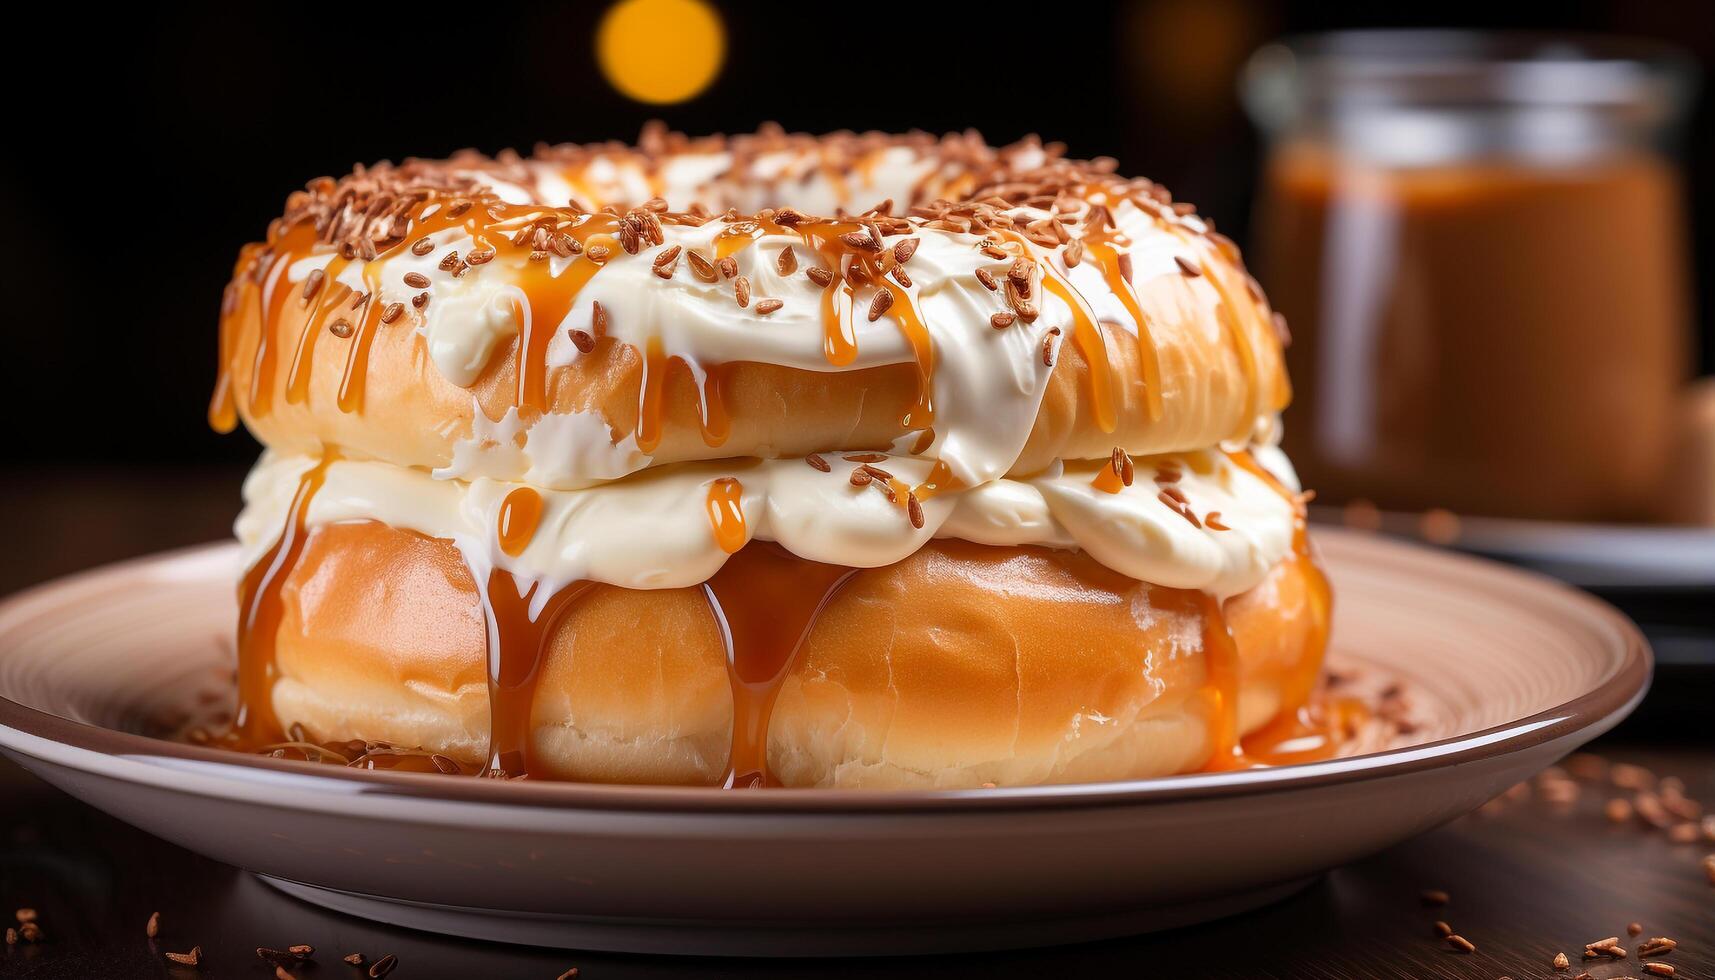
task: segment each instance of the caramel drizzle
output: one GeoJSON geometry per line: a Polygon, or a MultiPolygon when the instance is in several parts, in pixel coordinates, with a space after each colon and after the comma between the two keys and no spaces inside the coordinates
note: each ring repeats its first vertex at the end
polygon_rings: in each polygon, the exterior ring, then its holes
{"type": "Polygon", "coordinates": [[[1207,667],[1206,681],[1199,693],[1208,707],[1211,754],[1203,768],[1210,771],[1314,761],[1331,757],[1339,750],[1346,727],[1368,709],[1349,698],[1318,698],[1317,685],[1325,658],[1331,617],[1331,591],[1325,575],[1310,554],[1306,514],[1301,498],[1289,491],[1246,451],[1225,453],[1233,463],[1262,479],[1276,492],[1291,501],[1295,512],[1293,560],[1308,579],[1311,631],[1283,687],[1280,707],[1269,723],[1241,738],[1239,734],[1240,660],[1221,601],[1202,593],[1197,593],[1204,617],[1204,649],[1207,667]]]}
{"type": "Polygon", "coordinates": [[[1159,353],[1153,341],[1149,322],[1143,311],[1132,283],[1125,277],[1115,243],[1102,236],[1093,235],[1084,239],[1085,253],[1097,263],[1109,288],[1124,306],[1136,325],[1147,410],[1151,421],[1160,421],[1164,412],[1159,353]]]}
{"type": "Polygon", "coordinates": [[[805,246],[820,259],[833,278],[822,291],[820,307],[824,339],[823,347],[824,355],[830,365],[841,367],[851,364],[857,357],[856,328],[853,290],[842,269],[845,251],[837,236],[860,229],[858,225],[850,223],[834,223],[800,227],[797,232],[805,246]]]}
{"type": "MultiPolygon", "coordinates": [[[[551,209],[499,205],[459,210],[437,200],[424,208],[390,251],[459,224],[481,250],[494,247],[482,236],[499,224],[522,225],[523,231],[546,226],[578,243],[577,253],[555,274],[552,260],[524,262],[519,281],[516,407],[545,413],[551,403],[546,353],[553,334],[571,310],[584,286],[621,251],[613,237],[622,220],[606,211],[566,220],[551,209]],[[590,245],[606,245],[606,260],[591,258],[590,245]]],[[[917,374],[917,394],[901,415],[901,425],[909,431],[925,431],[934,424],[933,384],[936,356],[931,335],[907,289],[887,278],[897,262],[892,249],[858,250],[840,241],[841,234],[870,231],[865,223],[808,219],[788,227],[761,218],[735,221],[714,238],[717,258],[733,256],[766,235],[792,233],[828,266],[831,280],[821,293],[825,356],[835,367],[852,363],[857,354],[853,282],[868,282],[891,295],[892,303],[879,315],[891,316],[911,347],[917,374]]],[[[1104,336],[1080,293],[1040,258],[1042,287],[1067,303],[1073,322],[1073,339],[1091,366],[1091,396],[1095,421],[1104,432],[1118,426],[1111,363],[1104,336]]],[[[254,414],[267,415],[276,352],[270,340],[290,293],[301,291],[281,282],[296,250],[284,248],[276,253],[267,275],[251,399],[254,414]]],[[[325,321],[351,293],[336,282],[349,259],[336,255],[323,271],[323,283],[304,322],[288,380],[288,403],[307,399],[315,345],[325,321]]],[[[366,265],[363,312],[347,355],[339,392],[341,411],[361,412],[368,363],[381,310],[373,261],[366,265]]],[[[663,427],[665,378],[671,361],[686,359],[667,355],[657,345],[645,345],[637,434],[638,447],[649,453],[658,446],[663,427]]],[[[720,364],[703,372],[700,406],[702,437],[708,446],[722,446],[731,432],[723,389],[730,366],[720,364]]],[[[1107,271],[1110,282],[1139,323],[1140,337],[1147,338],[1147,326],[1134,296],[1122,282],[1115,251],[1100,244],[1090,250],[1107,271]]],[[[1159,372],[1154,349],[1145,339],[1145,380],[1152,416],[1159,414],[1159,372]]],[[[229,385],[218,381],[209,413],[218,426],[231,412],[220,407],[229,385]]],[[[1032,254],[1029,244],[1017,232],[1003,231],[1023,254],[1032,254]]],[[[286,246],[291,235],[304,236],[297,225],[278,244],[286,246]]]]}
{"type": "Polygon", "coordinates": [[[1196,593],[1204,619],[1203,642],[1206,677],[1201,693],[1209,713],[1209,740],[1212,752],[1202,768],[1207,771],[1218,771],[1249,767],[1239,743],[1240,660],[1237,645],[1225,617],[1222,601],[1205,593],[1196,593]]]}
{"type": "Polygon", "coordinates": [[[1257,414],[1257,385],[1259,370],[1249,331],[1237,320],[1233,298],[1219,269],[1220,263],[1209,261],[1205,258],[1202,267],[1203,276],[1215,290],[1220,300],[1216,307],[1216,317],[1233,344],[1245,379],[1245,405],[1240,431],[1235,434],[1235,438],[1248,437],[1257,414]]]}
{"type": "Polygon", "coordinates": [[[776,700],[820,614],[839,589],[854,575],[855,569],[805,560],[770,542],[754,542],[735,554],[702,586],[726,648],[733,707],[733,719],[728,764],[723,784],[729,788],[779,785],[768,766],[768,733],[776,700]]]}
{"type": "MultiPolygon", "coordinates": [[[[525,261],[518,270],[518,287],[524,298],[515,309],[519,327],[516,406],[544,413],[549,405],[546,354],[550,340],[575,303],[579,293],[605,264],[588,256],[590,245],[605,244],[611,257],[622,251],[613,237],[621,218],[606,212],[575,216],[546,207],[492,204],[485,207],[455,207],[447,200],[433,200],[417,208],[401,238],[364,266],[365,293],[360,314],[347,306],[352,290],[337,281],[353,258],[335,254],[319,274],[321,285],[307,303],[287,381],[286,401],[295,404],[307,401],[312,378],[315,346],[331,317],[346,315],[356,321],[338,392],[338,407],[348,413],[362,411],[369,359],[383,308],[379,296],[379,261],[411,243],[459,227],[472,239],[474,250],[492,250],[502,228],[521,232],[513,251],[525,249],[525,235],[539,227],[577,241],[577,252],[556,275],[551,258],[525,261]]],[[[239,291],[257,290],[257,341],[249,399],[251,412],[258,418],[270,415],[279,354],[276,342],[291,298],[302,297],[303,283],[290,283],[285,276],[289,266],[322,248],[309,225],[297,225],[269,245],[270,253],[260,286],[245,281],[239,291]]],[[[223,363],[210,409],[211,424],[228,430],[236,424],[228,362],[236,337],[238,310],[223,315],[223,363]]]]}
{"type": "Polygon", "coordinates": [[[745,546],[748,536],[746,522],[742,507],[742,484],[736,478],[726,477],[714,480],[709,484],[706,500],[706,508],[715,539],[721,550],[730,556],[745,546]]]}
{"type": "Polygon", "coordinates": [[[1283,690],[1280,709],[1270,722],[1243,738],[1244,755],[1259,764],[1280,765],[1329,759],[1339,750],[1345,732],[1369,716],[1369,707],[1351,696],[1331,697],[1318,691],[1331,627],[1332,591],[1326,575],[1312,555],[1309,545],[1307,511],[1302,497],[1291,492],[1247,451],[1226,453],[1234,463],[1259,478],[1294,505],[1293,556],[1308,579],[1312,631],[1304,647],[1305,654],[1295,666],[1283,690]]]}
{"type": "Polygon", "coordinates": [[[1041,272],[1041,284],[1044,291],[1055,295],[1068,306],[1072,320],[1074,343],[1088,364],[1091,403],[1094,419],[1103,433],[1115,432],[1118,422],[1114,389],[1113,371],[1104,336],[1091,311],[1087,301],[1070,281],[1062,278],[1051,266],[1049,255],[1037,254],[1028,239],[1016,232],[1007,231],[1002,233],[1015,244],[1020,253],[1033,259],[1034,264],[1041,272]]]}
{"type": "Polygon", "coordinates": [[[365,294],[356,332],[348,348],[337,399],[338,408],[346,414],[361,413],[366,392],[367,371],[374,338],[379,329],[383,307],[379,295],[379,271],[377,262],[367,262],[362,271],[365,288],[365,294]]]}
{"type": "Polygon", "coordinates": [[[548,644],[557,632],[556,627],[581,597],[590,592],[592,582],[576,582],[548,596],[541,610],[532,616],[531,607],[542,584],[532,581],[525,587],[507,571],[494,569],[480,593],[486,628],[490,726],[488,772],[498,775],[531,775],[532,709],[548,644]]]}
{"type": "Polygon", "coordinates": [[[1060,298],[1070,309],[1073,322],[1073,340],[1089,366],[1092,410],[1097,426],[1105,433],[1111,433],[1118,427],[1113,388],[1113,371],[1106,347],[1105,337],[1084,305],[1084,300],[1074,287],[1047,270],[1046,262],[1040,262],[1044,271],[1042,282],[1044,289],[1060,298]]]}
{"type": "Polygon", "coordinates": [[[881,279],[878,285],[893,295],[894,302],[885,315],[893,318],[912,349],[917,378],[917,396],[901,417],[901,427],[907,430],[923,430],[935,425],[935,412],[933,401],[933,379],[935,367],[935,354],[930,334],[907,291],[890,280],[881,279]]]}
{"type": "Polygon", "coordinates": [[[820,309],[824,338],[823,349],[826,360],[836,368],[850,365],[857,357],[855,294],[852,281],[870,283],[892,295],[892,304],[880,315],[892,318],[912,349],[917,375],[917,395],[902,413],[901,425],[908,430],[925,430],[934,424],[933,391],[935,356],[931,335],[911,297],[911,292],[888,277],[898,262],[891,247],[872,252],[856,250],[841,241],[840,236],[852,233],[870,234],[867,225],[851,221],[806,220],[789,226],[758,218],[738,221],[716,235],[714,245],[717,259],[735,256],[766,235],[795,235],[804,247],[819,258],[832,279],[821,291],[820,309]]]}
{"type": "Polygon", "coordinates": [[[1119,494],[1126,486],[1120,473],[1111,466],[1105,464],[1097,472],[1091,483],[1096,489],[1109,494],[1119,494]]]}
{"type": "Polygon", "coordinates": [[[284,611],[281,587],[301,556],[309,531],[307,520],[310,503],[324,483],[329,466],[339,457],[331,450],[301,476],[278,539],[270,549],[244,573],[239,589],[239,617],[237,626],[238,702],[233,724],[233,736],[253,744],[278,741],[282,731],[272,705],[272,690],[278,675],[276,655],[277,638],[284,611]]]}
{"type": "Polygon", "coordinates": [[[551,402],[548,381],[547,351],[550,341],[573,307],[581,291],[621,250],[616,240],[609,241],[618,227],[619,219],[610,214],[598,213],[589,216],[571,228],[555,232],[570,235],[582,249],[557,276],[553,273],[551,257],[525,263],[517,283],[525,298],[517,307],[520,328],[517,349],[517,384],[515,404],[521,412],[529,408],[539,414],[547,412],[551,402]],[[592,246],[606,246],[609,250],[605,259],[598,260],[589,254],[592,246]]]}
{"type": "Polygon", "coordinates": [[[305,401],[313,371],[314,351],[330,308],[342,308],[350,290],[337,280],[347,264],[346,260],[336,257],[315,274],[322,276],[321,284],[309,303],[292,362],[288,370],[285,401],[289,404],[299,404],[305,401]]]}
{"type": "Polygon", "coordinates": [[[293,262],[296,251],[290,248],[291,238],[308,239],[314,230],[301,225],[287,234],[280,243],[281,249],[275,253],[257,293],[258,310],[258,341],[253,360],[249,402],[251,413],[260,418],[270,414],[279,352],[270,339],[276,335],[269,326],[278,322],[290,297],[298,294],[302,287],[287,280],[287,270],[293,262]]]}
{"type": "Polygon", "coordinates": [[[264,246],[250,242],[241,248],[232,278],[223,292],[218,327],[218,356],[217,375],[207,414],[210,427],[222,435],[233,431],[238,424],[232,368],[245,291],[252,286],[247,272],[254,267],[264,246]]]}
{"type": "MultiPolygon", "coordinates": [[[[966,484],[955,475],[944,460],[936,460],[923,482],[912,490],[920,501],[926,501],[940,494],[957,492],[966,488],[966,484]]],[[[923,449],[914,449],[919,454],[923,449]]]]}
{"type": "Polygon", "coordinates": [[[533,538],[539,524],[543,509],[543,500],[539,492],[530,487],[517,487],[509,492],[503,500],[497,518],[497,541],[503,553],[515,558],[521,555],[533,538]]]}

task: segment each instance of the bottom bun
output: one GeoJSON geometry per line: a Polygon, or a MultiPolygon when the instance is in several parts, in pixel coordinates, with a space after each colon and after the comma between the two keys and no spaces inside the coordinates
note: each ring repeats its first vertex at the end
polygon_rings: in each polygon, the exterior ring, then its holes
{"type": "MultiPolygon", "coordinates": [[[[767,732],[767,770],[781,785],[895,788],[1033,784],[1146,777],[1202,769],[1217,749],[1221,695],[1210,670],[1208,599],[1123,577],[1078,552],[936,540],[896,565],[855,571],[824,603],[778,690],[767,732]]],[[[314,528],[283,586],[271,705],[280,723],[323,743],[356,739],[423,748],[476,767],[487,758],[490,722],[485,616],[477,585],[453,544],[371,521],[314,528]]],[[[726,778],[735,707],[725,635],[703,587],[645,591],[598,585],[583,591],[549,632],[529,703],[528,770],[533,777],[617,783],[718,785],[726,778]]],[[[1320,664],[1329,613],[1319,572],[1302,552],[1284,560],[1255,588],[1223,604],[1237,653],[1237,729],[1251,733],[1303,697],[1320,664]]],[[[719,590],[742,589],[746,554],[776,545],[752,543],[729,563],[719,590]]],[[[752,605],[766,615],[776,598],[760,582],[752,605]]]]}

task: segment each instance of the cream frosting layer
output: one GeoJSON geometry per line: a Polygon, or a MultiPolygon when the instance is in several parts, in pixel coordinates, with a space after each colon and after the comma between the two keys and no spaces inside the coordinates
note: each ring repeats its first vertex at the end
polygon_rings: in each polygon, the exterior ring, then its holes
{"type": "MultiPolygon", "coordinates": [[[[500,548],[498,530],[503,500],[523,484],[489,479],[438,479],[428,472],[375,461],[332,461],[305,517],[309,525],[371,520],[454,542],[479,580],[495,567],[512,573],[522,586],[540,582],[539,601],[571,582],[586,579],[639,590],[693,586],[710,578],[728,558],[710,520],[710,486],[720,479],[737,480],[744,540],[770,540],[807,559],[859,567],[883,566],[902,560],[935,536],[1002,546],[1036,545],[1082,549],[1107,567],[1142,581],[1226,597],[1248,590],[1291,551],[1294,528],[1293,506],[1266,482],[1215,450],[1138,459],[1134,484],[1111,494],[1093,483],[1104,462],[1066,462],[1028,479],[996,479],[970,489],[926,496],[921,527],[913,527],[901,492],[892,502],[876,486],[852,486],[849,473],[859,464],[829,453],[830,472],[822,472],[802,459],[712,461],[658,467],[614,481],[575,490],[538,490],[544,507],[534,536],[516,557],[500,548]],[[1160,498],[1155,477],[1164,465],[1184,474],[1174,483],[1200,521],[1197,526],[1160,498]],[[1219,531],[1205,519],[1218,512],[1219,531]]],[[[235,526],[248,565],[277,541],[301,477],[317,460],[269,451],[244,482],[245,507],[235,526]]],[[[910,486],[929,477],[930,462],[905,455],[874,463],[910,486]]]]}
{"type": "MultiPolygon", "coordinates": [[[[445,256],[491,250],[493,241],[552,213],[527,209],[533,203],[563,201],[575,188],[555,166],[524,160],[512,184],[487,171],[472,173],[525,209],[496,224],[458,224],[427,235],[433,246],[419,255],[400,247],[371,262],[334,263],[333,251],[301,257],[286,270],[284,288],[296,288],[319,268],[356,293],[375,291],[382,306],[398,303],[439,373],[457,386],[474,386],[486,366],[522,332],[548,331],[547,367],[564,367],[582,356],[570,333],[592,328],[596,303],[605,310],[606,334],[642,351],[652,344],[688,365],[700,384],[707,367],[735,361],[761,362],[820,372],[847,371],[920,359],[899,317],[909,314],[924,325],[932,358],[933,441],[916,454],[943,461],[965,485],[978,485],[1009,473],[1030,435],[1052,368],[1040,354],[1045,343],[1057,346],[1074,335],[1074,302],[1093,320],[1138,336],[1139,326],[1112,281],[1092,260],[1068,266],[1065,246],[1048,248],[1020,236],[1001,236],[1006,258],[982,251],[991,237],[933,227],[915,218],[909,235],[886,235],[884,247],[915,239],[904,306],[872,319],[866,314],[886,284],[848,285],[842,279],[852,254],[841,254],[832,293],[835,314],[856,352],[849,362],[834,364],[825,350],[827,290],[803,274],[803,266],[824,262],[792,231],[718,219],[698,225],[663,223],[661,244],[612,258],[578,290],[567,309],[538,314],[523,283],[532,271],[527,252],[505,247],[481,266],[446,265],[445,256]],[[1041,315],[996,331],[989,318],[1011,309],[1005,291],[986,287],[979,273],[1002,281],[1016,254],[1033,259],[1032,293],[1041,315]],[[741,308],[728,277],[707,282],[697,276],[684,252],[730,256],[749,283],[751,303],[741,308]],[[1067,298],[1041,285],[1045,273],[1070,286],[1067,298]],[[795,250],[794,273],[782,274],[780,259],[787,247],[795,250]],[[664,277],[655,260],[670,252],[678,256],[664,277]],[[763,316],[756,305],[766,299],[782,301],[780,308],[763,316]],[[529,322],[537,314],[558,317],[551,325],[529,322]],[[433,300],[419,310],[411,300],[427,293],[433,300]]],[[[1196,215],[1152,212],[1123,197],[1106,204],[1130,265],[1134,292],[1159,275],[1177,277],[1214,309],[1223,300],[1211,275],[1186,279],[1182,265],[1207,265],[1211,246],[1196,215]]],[[[601,453],[599,426],[578,426],[578,442],[546,473],[533,460],[504,448],[499,459],[476,459],[495,442],[483,428],[500,424],[475,409],[460,460],[440,474],[530,481],[555,489],[577,488],[645,468],[653,462],[646,453],[601,453]]],[[[740,179],[723,172],[721,162],[689,155],[668,161],[657,188],[682,199],[757,205],[781,190],[752,173],[740,179]]],[[[902,146],[883,152],[869,171],[874,192],[912,190],[937,159],[902,146]]],[[[598,158],[580,171],[603,199],[640,199],[642,171],[598,158]]],[[[811,177],[791,187],[791,200],[810,210],[833,192],[831,179],[801,160],[811,177]]],[[[553,279],[572,276],[588,255],[549,255],[541,261],[553,279]]],[[[546,418],[523,435],[564,444],[569,430],[546,418]]],[[[1005,212],[1023,225],[1052,213],[1021,205],[1005,212]]],[[[1223,326],[1212,317],[1197,325],[1216,343],[1223,326]]],[[[1195,448],[1169,444],[1125,447],[1136,453],[1195,448]]],[[[746,162],[767,169],[766,158],[746,162]]]]}

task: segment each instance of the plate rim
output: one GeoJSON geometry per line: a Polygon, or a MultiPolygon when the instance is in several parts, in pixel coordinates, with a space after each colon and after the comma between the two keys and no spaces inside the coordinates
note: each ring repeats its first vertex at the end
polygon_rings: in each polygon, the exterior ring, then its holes
{"type": "MultiPolygon", "coordinates": [[[[1594,688],[1563,703],[1485,729],[1419,744],[1314,763],[1227,772],[1183,774],[1134,780],[975,789],[894,790],[812,789],[748,792],[711,791],[708,787],[644,786],[542,781],[452,780],[438,775],[350,769],[289,760],[239,756],[225,750],[179,743],[76,721],[0,696],[0,748],[90,773],[105,769],[102,759],[147,765],[166,776],[186,774],[186,763],[204,773],[251,784],[291,776],[295,792],[267,794],[270,807],[317,809],[316,798],[329,791],[348,801],[352,792],[435,802],[574,811],[626,811],[656,814],[901,814],[980,810],[1009,811],[1130,806],[1277,793],[1395,777],[1512,754],[1582,731],[1605,732],[1636,707],[1648,689],[1654,661],[1641,630],[1610,604],[1548,576],[1485,559],[1335,527],[1319,526],[1314,539],[1321,545],[1381,552],[1444,577],[1501,579],[1548,597],[1612,632],[1621,659],[1611,674],[1594,688]],[[27,745],[36,738],[72,750],[68,757],[49,760],[27,745]]],[[[223,541],[149,554],[60,577],[0,599],[0,637],[40,606],[139,572],[201,561],[238,549],[235,542],[223,541]]]]}
{"type": "Polygon", "coordinates": [[[1587,589],[1701,593],[1715,587],[1715,561],[1707,560],[1715,557],[1715,526],[1570,521],[1457,514],[1457,535],[1444,541],[1426,539],[1421,525],[1428,511],[1377,510],[1374,527],[1356,527],[1346,524],[1342,505],[1313,503],[1310,508],[1311,527],[1319,534],[1330,528],[1382,536],[1412,543],[1436,543],[1460,552],[1541,572],[1573,586],[1587,589]]]}

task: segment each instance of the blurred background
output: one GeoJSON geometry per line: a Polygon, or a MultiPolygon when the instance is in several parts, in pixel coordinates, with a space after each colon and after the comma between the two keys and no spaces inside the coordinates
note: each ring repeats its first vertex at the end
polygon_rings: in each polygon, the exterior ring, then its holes
{"type": "Polygon", "coordinates": [[[1288,447],[1325,504],[1321,518],[1450,543],[1546,568],[1616,599],[1653,627],[1667,662],[1714,661],[1715,537],[1694,525],[1715,522],[1715,390],[1691,381],[1715,370],[1711,260],[1715,248],[1715,119],[1697,80],[1715,60],[1715,4],[1595,0],[1552,5],[1140,0],[975,14],[967,4],[919,4],[857,18],[848,7],[683,2],[619,25],[597,51],[606,3],[492,4],[480,9],[318,13],[253,5],[127,7],[91,19],[69,9],[35,35],[54,39],[55,65],[8,64],[15,148],[3,158],[14,202],[0,213],[8,242],[12,419],[0,487],[14,558],[0,570],[0,592],[98,561],[226,535],[236,509],[238,481],[258,450],[248,435],[216,436],[203,421],[214,370],[216,305],[241,243],[259,238],[294,187],[363,162],[566,141],[631,140],[651,117],[693,134],[750,130],[769,119],[795,130],[979,130],[993,143],[1035,133],[1164,183],[1236,239],[1298,336],[1290,357],[1300,399],[1287,420],[1288,447]],[[1402,55],[1388,38],[1267,47],[1274,38],[1356,28],[1442,28],[1557,32],[1561,41],[1414,41],[1402,55]]]}

